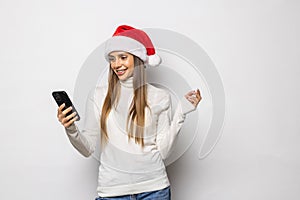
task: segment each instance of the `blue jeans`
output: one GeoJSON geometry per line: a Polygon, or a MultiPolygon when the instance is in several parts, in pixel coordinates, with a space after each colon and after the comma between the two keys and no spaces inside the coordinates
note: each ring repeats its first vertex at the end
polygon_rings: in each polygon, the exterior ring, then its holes
{"type": "Polygon", "coordinates": [[[168,187],[161,190],[159,190],[148,192],[143,192],[143,193],[127,195],[114,197],[98,197],[94,200],[171,200],[171,196],[170,187],[169,185],[168,187]]]}

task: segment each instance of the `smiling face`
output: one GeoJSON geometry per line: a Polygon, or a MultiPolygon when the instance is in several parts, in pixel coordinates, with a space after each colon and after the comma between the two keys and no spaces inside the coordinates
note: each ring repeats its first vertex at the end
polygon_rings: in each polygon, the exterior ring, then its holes
{"type": "Polygon", "coordinates": [[[111,52],[108,57],[109,59],[110,65],[112,69],[115,73],[118,76],[119,80],[125,80],[132,76],[133,76],[134,68],[134,56],[126,52],[120,51],[113,51],[115,52],[111,52]]]}

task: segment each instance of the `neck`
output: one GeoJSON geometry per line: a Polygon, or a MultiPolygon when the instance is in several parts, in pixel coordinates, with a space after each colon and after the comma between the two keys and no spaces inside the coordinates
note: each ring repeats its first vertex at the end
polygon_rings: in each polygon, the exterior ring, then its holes
{"type": "Polygon", "coordinates": [[[122,86],[128,88],[133,88],[133,76],[130,77],[125,80],[120,80],[121,87],[122,86]]]}

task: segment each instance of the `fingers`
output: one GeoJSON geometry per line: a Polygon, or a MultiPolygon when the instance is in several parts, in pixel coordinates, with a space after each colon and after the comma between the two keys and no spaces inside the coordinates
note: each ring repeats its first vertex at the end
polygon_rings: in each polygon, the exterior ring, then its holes
{"type": "Polygon", "coordinates": [[[65,107],[65,103],[61,104],[58,108],[59,111],[63,111],[61,110],[65,107]]]}
{"type": "Polygon", "coordinates": [[[197,89],[196,94],[196,98],[199,99],[199,103],[200,102],[202,98],[201,95],[200,91],[201,90],[197,89]]]}
{"type": "Polygon", "coordinates": [[[190,96],[194,94],[194,90],[193,90],[189,92],[184,96],[190,96]]]}
{"type": "Polygon", "coordinates": [[[63,124],[64,127],[67,128],[70,126],[77,120],[78,116],[75,117],[69,121],[63,124]]]}
{"type": "Polygon", "coordinates": [[[62,112],[63,108],[65,107],[65,103],[64,103],[58,107],[57,117],[59,118],[59,116],[62,112]]]}
{"type": "Polygon", "coordinates": [[[61,122],[64,117],[65,119],[66,114],[72,110],[72,107],[71,106],[66,109],[63,111],[61,110],[65,107],[62,105],[58,108],[58,111],[57,116],[60,122],[61,122]]]}
{"type": "Polygon", "coordinates": [[[72,112],[74,113],[68,115],[62,119],[61,123],[64,124],[68,122],[69,120],[76,116],[76,112],[72,112]]]}
{"type": "Polygon", "coordinates": [[[188,101],[194,105],[194,107],[195,105],[196,107],[195,102],[192,98],[188,98],[188,101]]]}
{"type": "Polygon", "coordinates": [[[68,113],[72,110],[72,107],[71,106],[69,107],[63,111],[62,110],[62,114],[66,115],[68,113]]]}
{"type": "Polygon", "coordinates": [[[185,95],[186,99],[189,101],[196,107],[201,100],[202,99],[201,94],[199,89],[195,90],[193,90],[189,92],[185,95]]]}
{"type": "Polygon", "coordinates": [[[196,102],[195,97],[194,98],[191,94],[190,96],[186,95],[186,99],[195,106],[196,106],[196,102]]]}
{"type": "Polygon", "coordinates": [[[78,118],[79,117],[75,115],[78,113],[74,112],[72,114],[68,114],[71,110],[72,112],[72,108],[71,106],[64,110],[63,110],[65,106],[65,104],[63,104],[58,108],[57,117],[58,119],[64,127],[68,127],[74,123],[78,118]]]}

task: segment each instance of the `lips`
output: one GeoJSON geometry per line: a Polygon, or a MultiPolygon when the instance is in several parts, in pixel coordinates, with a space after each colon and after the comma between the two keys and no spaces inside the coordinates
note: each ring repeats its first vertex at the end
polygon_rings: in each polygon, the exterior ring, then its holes
{"type": "Polygon", "coordinates": [[[118,69],[117,71],[116,69],[116,74],[119,76],[123,75],[126,71],[128,69],[118,69]]]}

